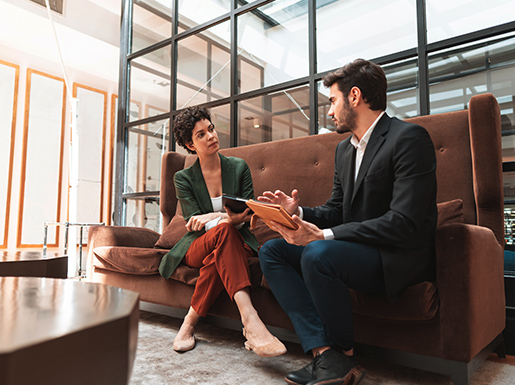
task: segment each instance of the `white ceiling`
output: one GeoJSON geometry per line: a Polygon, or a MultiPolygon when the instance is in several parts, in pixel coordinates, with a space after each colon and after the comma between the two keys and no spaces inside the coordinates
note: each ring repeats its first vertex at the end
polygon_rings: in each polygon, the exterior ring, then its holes
{"type": "MultiPolygon", "coordinates": [[[[63,15],[52,12],[52,18],[61,49],[63,60],[68,76],[74,72],[79,71],[114,82],[118,81],[120,26],[121,0],[65,0],[64,11],[63,15]]],[[[60,67],[60,60],[55,37],[47,10],[43,7],[26,0],[0,0],[0,60],[3,59],[1,46],[6,47],[14,51],[29,54],[56,63],[60,67]]]]}

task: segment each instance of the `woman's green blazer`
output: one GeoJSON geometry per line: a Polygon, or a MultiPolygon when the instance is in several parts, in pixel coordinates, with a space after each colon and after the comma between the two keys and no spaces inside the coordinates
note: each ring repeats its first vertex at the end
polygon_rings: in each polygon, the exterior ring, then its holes
{"type": "MultiPolygon", "coordinates": [[[[193,165],[174,174],[174,181],[177,197],[180,203],[184,218],[187,222],[191,216],[213,212],[211,200],[201,169],[198,158],[193,165]]],[[[254,199],[254,191],[250,169],[244,160],[236,157],[226,157],[220,154],[222,177],[222,190],[224,194],[232,195],[250,199],[254,199]]],[[[162,258],[159,269],[161,275],[168,279],[180,263],[193,241],[205,234],[205,229],[195,232],[189,232],[181,238],[177,244],[162,258]]],[[[249,229],[248,222],[239,230],[245,241],[256,253],[259,245],[256,239],[249,229]]]]}

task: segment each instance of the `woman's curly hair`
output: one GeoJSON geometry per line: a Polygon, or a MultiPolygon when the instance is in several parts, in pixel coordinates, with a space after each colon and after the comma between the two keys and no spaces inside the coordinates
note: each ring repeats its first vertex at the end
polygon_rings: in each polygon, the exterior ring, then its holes
{"type": "Polygon", "coordinates": [[[177,115],[174,120],[174,124],[173,129],[175,137],[176,143],[186,149],[188,153],[195,154],[196,152],[189,149],[186,144],[192,144],[192,134],[195,124],[199,121],[205,119],[211,122],[211,118],[210,114],[206,108],[194,106],[195,107],[189,107],[177,115]]]}

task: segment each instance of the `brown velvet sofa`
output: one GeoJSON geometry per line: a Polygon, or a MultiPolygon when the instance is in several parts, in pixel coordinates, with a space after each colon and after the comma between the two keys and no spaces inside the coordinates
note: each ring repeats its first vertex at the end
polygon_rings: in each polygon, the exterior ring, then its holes
{"type": "MultiPolygon", "coordinates": [[[[436,243],[436,281],[422,283],[406,289],[400,301],[391,305],[383,295],[364,295],[353,292],[355,320],[355,337],[358,353],[386,359],[404,365],[452,376],[455,385],[469,384],[471,374],[490,351],[502,344],[502,332],[505,326],[505,304],[503,274],[503,248],[504,238],[500,114],[498,103],[491,94],[472,97],[468,110],[414,118],[409,120],[425,127],[433,139],[437,160],[437,171],[439,220],[436,243]]],[[[142,301],[183,309],[188,309],[198,271],[181,265],[168,281],[157,274],[160,259],[184,232],[184,222],[179,212],[172,179],[175,172],[193,163],[195,157],[170,152],[163,156],[160,205],[166,227],[162,235],[148,229],[110,226],[92,227],[89,233],[87,279],[139,292],[142,301]]],[[[223,154],[244,158],[251,168],[256,196],[267,190],[281,189],[289,193],[294,187],[299,190],[302,205],[312,206],[324,203],[331,193],[335,146],[346,137],[335,133],[279,141],[223,150],[223,154]]],[[[291,323],[274,298],[262,276],[257,259],[251,262],[253,301],[266,325],[292,330],[291,323]]],[[[240,319],[236,308],[224,292],[213,306],[209,314],[235,319],[240,319]]],[[[261,223],[255,229],[259,242],[278,236],[261,223]]]]}

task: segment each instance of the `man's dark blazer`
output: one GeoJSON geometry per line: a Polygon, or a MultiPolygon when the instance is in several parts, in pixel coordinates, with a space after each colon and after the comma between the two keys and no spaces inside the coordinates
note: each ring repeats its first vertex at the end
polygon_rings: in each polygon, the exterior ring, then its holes
{"type": "Polygon", "coordinates": [[[324,205],[313,208],[303,207],[304,219],[315,224],[320,228],[331,228],[337,240],[342,240],[363,243],[378,246],[381,255],[387,292],[390,300],[395,301],[403,289],[412,284],[420,282],[431,277],[434,265],[434,241],[437,217],[436,196],[436,162],[434,146],[426,130],[422,127],[393,118],[384,114],[378,122],[368,142],[356,181],[354,183],[355,165],[355,149],[348,138],[338,144],[335,154],[335,168],[332,195],[324,205]]]}

